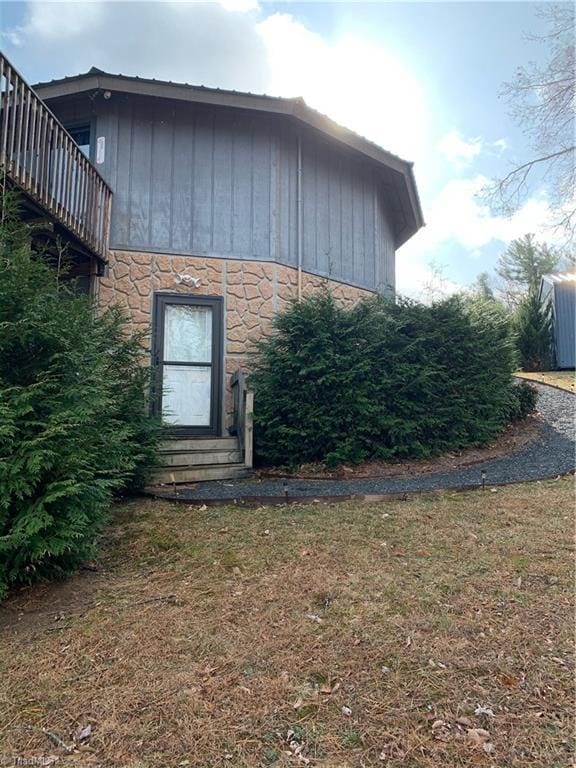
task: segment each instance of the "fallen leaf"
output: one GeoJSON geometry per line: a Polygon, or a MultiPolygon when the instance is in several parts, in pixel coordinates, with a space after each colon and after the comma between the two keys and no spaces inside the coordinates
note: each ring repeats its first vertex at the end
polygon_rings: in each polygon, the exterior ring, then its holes
{"type": "Polygon", "coordinates": [[[490,741],[490,734],[487,730],[479,728],[472,728],[467,730],[467,738],[473,748],[482,748],[484,744],[490,741]]]}
{"type": "Polygon", "coordinates": [[[440,719],[435,721],[434,721],[431,728],[434,739],[438,741],[445,742],[449,742],[451,737],[450,730],[452,726],[444,720],[440,719]]]}
{"type": "Polygon", "coordinates": [[[501,674],[498,678],[502,685],[511,688],[518,686],[519,681],[517,677],[511,674],[501,674]]]}
{"type": "Polygon", "coordinates": [[[472,723],[470,719],[464,716],[463,716],[456,719],[457,724],[467,728],[471,728],[472,727],[472,723]]]}

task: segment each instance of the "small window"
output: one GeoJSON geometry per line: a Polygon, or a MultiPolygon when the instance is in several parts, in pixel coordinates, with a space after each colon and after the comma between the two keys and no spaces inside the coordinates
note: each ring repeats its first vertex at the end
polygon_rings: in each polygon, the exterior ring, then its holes
{"type": "Polygon", "coordinates": [[[73,139],[83,153],[90,159],[90,125],[82,125],[80,126],[68,127],[67,129],[73,139]]]}

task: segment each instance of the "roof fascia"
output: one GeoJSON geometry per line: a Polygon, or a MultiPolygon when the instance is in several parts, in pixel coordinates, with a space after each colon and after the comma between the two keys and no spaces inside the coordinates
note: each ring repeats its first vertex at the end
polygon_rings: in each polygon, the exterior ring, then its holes
{"type": "Polygon", "coordinates": [[[73,79],[33,86],[38,95],[47,100],[84,93],[88,91],[100,90],[161,98],[263,111],[289,115],[293,114],[292,105],[296,100],[275,98],[254,94],[245,94],[199,88],[175,84],[158,83],[104,74],[83,76],[73,79]]]}

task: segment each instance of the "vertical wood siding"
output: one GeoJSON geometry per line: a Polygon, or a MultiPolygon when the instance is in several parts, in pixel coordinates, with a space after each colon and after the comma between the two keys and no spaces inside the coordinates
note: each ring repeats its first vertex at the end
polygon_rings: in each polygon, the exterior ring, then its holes
{"type": "Polygon", "coordinates": [[[559,368],[574,368],[576,364],[576,291],[573,283],[568,282],[564,283],[560,282],[554,285],[554,326],[556,363],[559,368]]]}
{"type": "MultiPolygon", "coordinates": [[[[116,98],[99,106],[96,134],[106,138],[105,163],[99,167],[114,189],[111,234],[112,248],[276,261],[293,266],[297,264],[297,136],[295,128],[286,120],[267,115],[156,100],[116,98]]],[[[374,166],[310,130],[302,134],[303,248],[303,268],[308,271],[382,292],[394,285],[394,239],[381,180],[374,166]]]]}

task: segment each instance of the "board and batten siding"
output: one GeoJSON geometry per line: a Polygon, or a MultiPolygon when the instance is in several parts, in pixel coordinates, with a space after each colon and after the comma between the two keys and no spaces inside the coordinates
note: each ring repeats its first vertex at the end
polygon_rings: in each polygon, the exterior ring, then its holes
{"type": "MultiPolygon", "coordinates": [[[[99,102],[95,133],[106,141],[104,164],[97,166],[113,188],[110,248],[267,261],[298,266],[297,205],[298,134],[294,125],[284,118],[262,113],[134,97],[114,97],[108,102],[99,102]]],[[[306,271],[381,292],[394,288],[395,260],[394,236],[389,221],[384,185],[376,167],[346,148],[310,130],[302,130],[302,268],[306,271]]]]}
{"type": "Polygon", "coordinates": [[[559,282],[554,285],[554,329],[556,365],[562,369],[573,369],[576,365],[576,289],[573,282],[559,282]]]}

